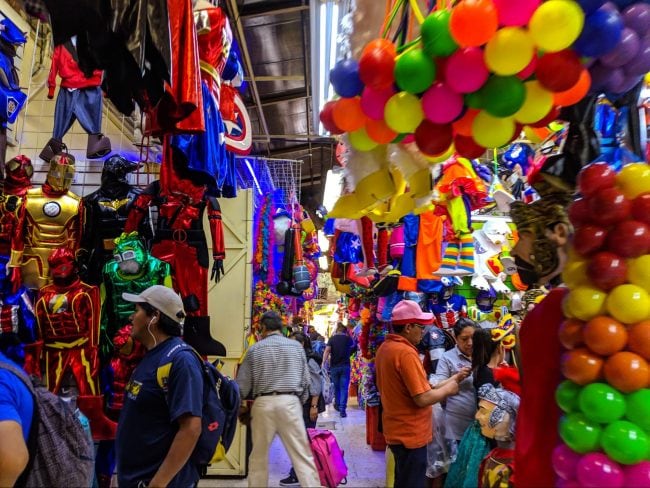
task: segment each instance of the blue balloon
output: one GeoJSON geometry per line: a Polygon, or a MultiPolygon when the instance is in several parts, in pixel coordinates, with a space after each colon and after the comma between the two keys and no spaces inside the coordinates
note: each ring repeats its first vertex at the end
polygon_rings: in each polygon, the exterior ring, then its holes
{"type": "Polygon", "coordinates": [[[357,61],[352,59],[345,59],[338,62],[330,72],[330,81],[336,92],[339,96],[346,98],[351,98],[361,94],[364,88],[364,85],[359,76],[359,66],[357,61]]]}
{"type": "Polygon", "coordinates": [[[577,2],[581,7],[585,14],[588,15],[594,12],[600,8],[607,0],[578,0],[577,2]]]}
{"type": "Polygon", "coordinates": [[[572,47],[582,56],[587,57],[598,57],[605,54],[613,49],[617,45],[620,40],[624,26],[623,19],[618,11],[603,6],[586,17],[583,30],[572,47]]]}
{"type": "Polygon", "coordinates": [[[620,10],[622,10],[630,5],[637,3],[650,3],[649,1],[644,2],[639,0],[615,0],[614,3],[618,6],[620,10]]]}

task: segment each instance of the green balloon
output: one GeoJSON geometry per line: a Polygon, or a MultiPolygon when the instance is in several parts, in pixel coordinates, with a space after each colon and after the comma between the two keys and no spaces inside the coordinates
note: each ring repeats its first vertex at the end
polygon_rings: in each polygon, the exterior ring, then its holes
{"type": "Polygon", "coordinates": [[[627,419],[643,429],[645,432],[650,434],[650,389],[641,389],[627,396],[627,404],[626,415],[627,419]]]}
{"type": "Polygon", "coordinates": [[[639,427],[634,423],[622,420],[611,423],[604,429],[601,440],[603,449],[608,456],[615,461],[624,464],[635,464],[645,459],[648,454],[649,446],[649,439],[647,434],[639,427]]]}
{"type": "Polygon", "coordinates": [[[421,26],[421,33],[424,51],[429,55],[435,57],[442,57],[449,56],[457,50],[458,46],[451,35],[449,25],[451,15],[451,11],[447,10],[438,10],[428,16],[421,26]]]}
{"type": "Polygon", "coordinates": [[[600,438],[602,430],[598,424],[587,419],[580,413],[571,413],[561,418],[560,423],[560,436],[567,445],[573,450],[582,454],[594,451],[598,449],[600,444],[600,438]]]}
{"type": "Polygon", "coordinates": [[[526,92],[525,86],[521,80],[515,76],[492,76],[479,91],[483,104],[483,108],[491,115],[498,117],[508,117],[514,115],[522,106],[525,100],[526,92]]]}
{"type": "Polygon", "coordinates": [[[397,84],[401,90],[414,94],[418,94],[427,90],[432,84],[435,79],[436,73],[436,65],[432,58],[426,54],[420,49],[414,49],[399,56],[396,62],[394,70],[394,76],[397,84]]]}
{"type": "Polygon", "coordinates": [[[400,134],[399,134],[390,142],[394,144],[401,142],[408,134],[402,133],[400,134]]]}
{"type": "Polygon", "coordinates": [[[624,416],[626,409],[626,404],[624,396],[618,391],[609,385],[604,383],[591,383],[583,388],[578,397],[578,404],[580,409],[586,418],[592,421],[600,423],[609,423],[618,420],[624,416]]]}
{"type": "Polygon", "coordinates": [[[578,396],[582,390],[581,386],[569,380],[564,380],[558,387],[555,394],[556,402],[561,409],[566,413],[570,413],[578,410],[578,396]]]}
{"type": "Polygon", "coordinates": [[[470,108],[475,109],[479,109],[483,108],[483,103],[480,91],[477,91],[464,95],[464,100],[465,104],[470,108]]]}

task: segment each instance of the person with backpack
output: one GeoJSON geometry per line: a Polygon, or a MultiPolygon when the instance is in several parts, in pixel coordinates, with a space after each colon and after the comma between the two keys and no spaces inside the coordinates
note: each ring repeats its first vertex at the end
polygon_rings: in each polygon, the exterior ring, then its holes
{"type": "Polygon", "coordinates": [[[137,308],[130,318],[133,338],[142,343],[147,351],[132,375],[125,389],[124,405],[119,419],[116,440],[118,484],[121,488],[151,486],[188,487],[195,486],[200,478],[200,468],[191,458],[202,432],[202,421],[204,398],[204,385],[203,372],[194,351],[181,340],[185,315],[181,298],[172,289],[159,285],[153,285],[137,295],[123,292],[124,300],[135,303],[137,308]]]}
{"type": "Polygon", "coordinates": [[[326,368],[329,364],[331,377],[334,387],[334,408],[339,411],[341,418],[347,417],[346,411],[348,398],[351,367],[351,361],[350,357],[355,347],[352,339],[349,335],[346,326],[340,322],[337,325],[336,332],[329,340],[325,349],[323,357],[323,364],[326,368]]]}

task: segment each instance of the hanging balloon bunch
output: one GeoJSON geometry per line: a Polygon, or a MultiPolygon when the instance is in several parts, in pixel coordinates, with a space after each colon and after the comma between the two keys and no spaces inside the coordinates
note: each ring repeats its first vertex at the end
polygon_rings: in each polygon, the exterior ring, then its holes
{"type": "Polygon", "coordinates": [[[568,210],[575,229],[572,255],[562,275],[570,290],[564,303],[566,319],[560,330],[560,341],[567,350],[562,360],[562,371],[565,378],[556,391],[556,402],[565,413],[558,429],[563,443],[557,446],[553,454],[554,470],[566,486],[605,487],[650,486],[650,296],[650,166],[641,162],[625,166],[617,176],[607,163],[594,163],[585,167],[579,175],[579,190],[582,195],[568,210]]]}

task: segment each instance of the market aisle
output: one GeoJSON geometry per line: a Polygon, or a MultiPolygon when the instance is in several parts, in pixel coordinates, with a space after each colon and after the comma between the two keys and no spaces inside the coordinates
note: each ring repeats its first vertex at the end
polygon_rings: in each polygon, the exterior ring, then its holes
{"type": "MultiPolygon", "coordinates": [[[[363,410],[358,409],[355,404],[350,404],[348,410],[348,417],[342,420],[332,406],[328,406],[328,410],[319,417],[318,427],[332,430],[336,436],[340,446],[344,451],[349,470],[347,487],[385,487],[385,467],[384,452],[372,451],[365,441],[366,437],[365,428],[365,414],[363,410]]],[[[279,486],[279,480],[286,477],[290,468],[289,458],[277,436],[270,449],[269,486],[274,487],[279,486]]],[[[199,488],[228,487],[247,487],[247,479],[204,479],[199,482],[199,488]]]]}

